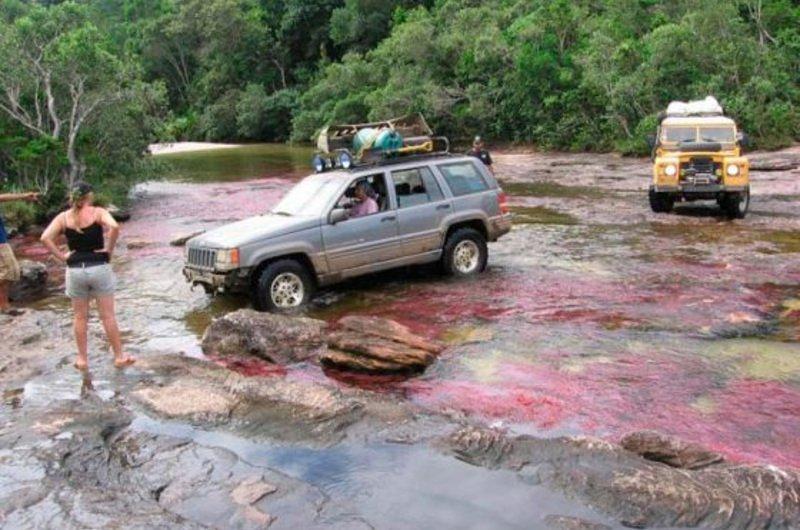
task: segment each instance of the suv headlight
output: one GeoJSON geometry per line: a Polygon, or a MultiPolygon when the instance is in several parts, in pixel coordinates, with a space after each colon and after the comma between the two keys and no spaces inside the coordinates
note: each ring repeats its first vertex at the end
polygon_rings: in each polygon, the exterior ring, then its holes
{"type": "Polygon", "coordinates": [[[735,164],[730,164],[732,165],[728,165],[726,171],[729,176],[734,176],[738,175],[740,171],[739,166],[735,164]]]}
{"type": "Polygon", "coordinates": [[[676,176],[677,172],[677,166],[674,164],[667,164],[664,168],[664,174],[670,177],[676,176]]]}
{"type": "Polygon", "coordinates": [[[227,270],[237,268],[239,265],[239,248],[233,248],[235,249],[218,250],[216,254],[216,268],[220,270],[227,270]]]}

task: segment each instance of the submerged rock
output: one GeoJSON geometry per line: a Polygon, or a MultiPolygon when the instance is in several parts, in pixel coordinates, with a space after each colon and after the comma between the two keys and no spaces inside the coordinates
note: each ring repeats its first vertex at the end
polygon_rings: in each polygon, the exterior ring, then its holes
{"type": "Polygon", "coordinates": [[[41,296],[45,294],[47,285],[48,273],[46,266],[42,263],[36,262],[29,260],[20,260],[21,277],[19,281],[12,284],[9,294],[10,299],[17,302],[30,300],[41,296]]]}
{"type": "Polygon", "coordinates": [[[394,321],[380,318],[351,316],[341,319],[339,323],[341,330],[331,333],[327,339],[329,350],[321,355],[320,360],[326,366],[342,370],[374,373],[421,372],[435,360],[435,356],[444,349],[441,345],[414,334],[406,327],[394,321]]]}
{"type": "Polygon", "coordinates": [[[555,487],[616,519],[623,525],[637,527],[692,527],[752,529],[773,528],[795,528],[800,526],[800,473],[771,466],[738,466],[721,464],[697,470],[678,469],[642,458],[618,445],[586,437],[541,439],[530,436],[510,436],[496,430],[468,427],[455,432],[443,442],[447,451],[472,464],[494,469],[498,468],[514,470],[531,483],[555,487]]]}
{"type": "Polygon", "coordinates": [[[555,515],[549,515],[544,518],[544,521],[548,528],[555,530],[612,530],[609,526],[602,524],[589,521],[580,518],[567,516],[555,515]]]}
{"type": "Polygon", "coordinates": [[[697,444],[686,442],[676,438],[652,431],[637,431],[624,436],[621,441],[621,446],[627,450],[635,453],[648,460],[664,463],[673,467],[687,469],[697,469],[723,461],[723,456],[707,449],[697,444]]]}
{"type": "Polygon", "coordinates": [[[327,325],[324,321],[301,317],[295,317],[259,312],[247,309],[241,309],[214,320],[206,330],[202,340],[202,350],[207,355],[255,355],[272,363],[284,365],[304,361],[316,355],[325,345],[324,331],[327,325]]]}

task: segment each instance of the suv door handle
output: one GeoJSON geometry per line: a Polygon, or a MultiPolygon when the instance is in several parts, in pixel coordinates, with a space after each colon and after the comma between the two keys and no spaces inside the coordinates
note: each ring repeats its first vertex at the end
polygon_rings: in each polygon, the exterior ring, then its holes
{"type": "Polygon", "coordinates": [[[436,210],[443,210],[450,209],[451,205],[449,204],[441,204],[436,207],[436,210]]]}
{"type": "Polygon", "coordinates": [[[381,222],[393,221],[397,219],[396,218],[395,216],[386,216],[381,219],[381,222]]]}

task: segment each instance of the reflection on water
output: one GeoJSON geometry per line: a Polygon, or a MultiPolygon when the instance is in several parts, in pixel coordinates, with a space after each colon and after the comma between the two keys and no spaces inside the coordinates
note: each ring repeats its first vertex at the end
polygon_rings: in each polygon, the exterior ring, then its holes
{"type": "Polygon", "coordinates": [[[313,149],[305,146],[292,146],[281,144],[254,144],[225,149],[158,155],[158,160],[166,162],[170,169],[168,176],[172,179],[182,182],[214,182],[248,180],[281,174],[300,174],[309,172],[313,149]]]}
{"type": "MultiPolygon", "coordinates": [[[[645,163],[618,162],[618,173],[609,181],[610,162],[598,156],[590,164],[553,166],[537,173],[540,157],[515,157],[512,164],[500,162],[498,170],[509,175],[505,187],[516,210],[527,218],[490,249],[490,269],[478,279],[462,281],[442,278],[431,268],[405,269],[362,278],[323,291],[308,314],[332,321],[348,313],[371,314],[396,319],[421,333],[446,340],[451,346],[423,377],[406,382],[380,381],[380,386],[434,410],[458,410],[522,432],[595,434],[615,438],[632,429],[653,428],[706,444],[734,459],[800,467],[800,349],[800,252],[800,198],[760,197],[755,183],[754,212],[744,220],[731,222],[721,219],[715,205],[692,205],[687,215],[655,215],[648,210],[644,186],[649,171],[645,163]],[[604,185],[612,194],[597,191],[604,185]]],[[[192,291],[181,276],[182,249],[168,245],[171,238],[267,211],[306,170],[308,150],[275,146],[251,146],[243,149],[175,155],[178,181],[152,183],[141,187],[131,222],[124,224],[122,246],[115,266],[120,278],[120,321],[137,351],[200,354],[199,339],[212,318],[249,304],[245,298],[210,298],[199,290],[192,291]]],[[[238,363],[249,374],[275,375],[250,363],[238,363]]],[[[312,377],[324,377],[316,365],[299,369],[312,377]]],[[[343,384],[362,384],[357,378],[336,377],[343,384]]],[[[772,183],[773,189],[794,189],[782,181],[772,183]]],[[[60,298],[48,306],[67,311],[60,298]]]]}

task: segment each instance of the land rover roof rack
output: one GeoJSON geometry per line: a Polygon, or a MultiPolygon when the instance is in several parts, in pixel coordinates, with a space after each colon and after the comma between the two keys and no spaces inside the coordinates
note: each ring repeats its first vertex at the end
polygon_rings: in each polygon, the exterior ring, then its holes
{"type": "Polygon", "coordinates": [[[413,156],[449,153],[449,140],[442,136],[435,136],[422,115],[417,113],[389,120],[368,123],[331,125],[321,131],[317,139],[317,150],[312,160],[313,169],[318,173],[331,169],[348,169],[356,167],[386,163],[395,163],[413,156]]]}
{"type": "Polygon", "coordinates": [[[712,96],[707,96],[705,99],[686,102],[680,101],[671,101],[665,112],[659,113],[659,123],[665,119],[671,117],[699,117],[724,116],[723,109],[717,100],[712,96]]]}

